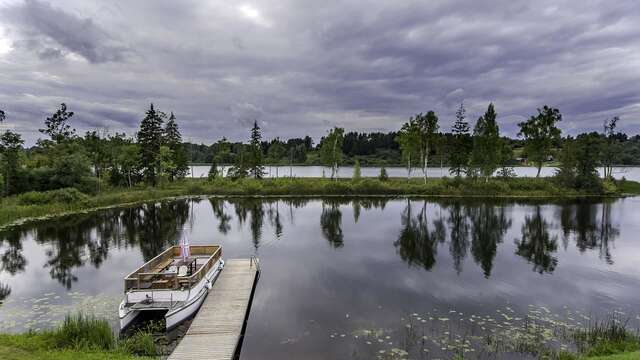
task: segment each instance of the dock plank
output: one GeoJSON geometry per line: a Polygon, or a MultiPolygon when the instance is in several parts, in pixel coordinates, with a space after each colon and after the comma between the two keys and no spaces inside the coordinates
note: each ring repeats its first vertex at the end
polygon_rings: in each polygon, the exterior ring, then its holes
{"type": "Polygon", "coordinates": [[[173,360],[209,359],[216,360],[229,360],[233,358],[241,341],[244,324],[248,313],[254,286],[256,282],[259,271],[250,259],[231,259],[226,261],[224,267],[194,319],[185,335],[168,359],[173,360]]]}

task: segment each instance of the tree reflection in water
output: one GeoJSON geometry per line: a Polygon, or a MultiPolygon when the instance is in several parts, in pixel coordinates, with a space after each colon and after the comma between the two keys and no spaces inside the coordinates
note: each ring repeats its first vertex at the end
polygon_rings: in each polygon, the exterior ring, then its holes
{"type": "Polygon", "coordinates": [[[522,227],[522,232],[521,239],[515,242],[517,248],[515,253],[533,264],[533,270],[539,273],[552,273],[556,267],[558,262],[557,258],[553,255],[557,250],[557,235],[550,235],[549,229],[550,224],[543,218],[540,205],[536,205],[534,212],[531,216],[527,215],[525,218],[525,222],[522,227]]]}
{"type": "Polygon", "coordinates": [[[450,236],[449,251],[452,257],[454,268],[459,276],[462,271],[462,264],[466,256],[469,245],[469,224],[468,219],[465,215],[464,208],[460,202],[456,201],[451,204],[448,208],[449,212],[448,222],[450,229],[450,236]]]}
{"type": "Polygon", "coordinates": [[[332,247],[339,248],[344,246],[343,232],[341,227],[342,223],[342,213],[340,210],[340,203],[336,200],[324,200],[322,203],[322,211],[320,217],[320,226],[323,235],[332,247]]]}
{"type": "Polygon", "coordinates": [[[470,220],[472,237],[471,248],[471,252],[475,261],[479,264],[483,271],[485,277],[490,277],[493,266],[493,262],[497,252],[497,244],[502,243],[504,236],[512,223],[511,219],[507,218],[504,206],[488,203],[481,203],[468,207],[468,215],[470,220]]]}
{"type": "Polygon", "coordinates": [[[407,199],[406,207],[401,216],[401,230],[398,239],[394,244],[400,257],[410,265],[421,265],[424,269],[429,270],[436,264],[437,244],[446,240],[446,234],[443,219],[438,217],[433,223],[433,230],[430,230],[429,219],[427,216],[427,201],[424,201],[420,210],[415,218],[412,214],[411,200],[407,199]]]}
{"type": "MultiPolygon", "coordinates": [[[[189,212],[191,200],[175,200],[127,208],[106,210],[60,218],[25,226],[0,233],[0,270],[12,276],[24,271],[27,261],[24,255],[22,239],[32,236],[37,243],[45,247],[45,265],[51,277],[69,289],[78,279],[74,269],[88,264],[100,268],[113,248],[139,247],[145,261],[154,257],[169,246],[176,243],[186,222],[194,218],[189,212]]],[[[505,206],[487,201],[418,201],[407,199],[400,217],[400,232],[393,244],[402,261],[430,270],[436,265],[438,245],[449,241],[448,248],[456,273],[461,274],[463,264],[469,252],[487,278],[491,275],[498,247],[512,223],[505,206]]],[[[218,224],[217,229],[223,236],[231,231],[234,216],[241,227],[246,223],[250,231],[253,247],[257,251],[263,241],[265,221],[273,228],[273,238],[280,239],[285,231],[285,217],[294,227],[297,210],[306,206],[312,200],[299,198],[275,199],[230,198],[225,200],[212,197],[209,201],[218,224]]],[[[612,221],[612,202],[583,202],[554,205],[558,212],[562,237],[565,247],[574,240],[579,251],[598,250],[601,258],[609,264],[613,263],[610,246],[620,233],[618,228],[612,221]]],[[[555,215],[552,211],[546,216],[540,204],[527,208],[520,235],[515,241],[515,254],[533,264],[533,270],[540,273],[552,273],[559,263],[556,255],[558,239],[549,216],[555,215]]],[[[366,212],[374,208],[384,210],[389,198],[332,198],[323,200],[320,215],[320,228],[322,236],[334,248],[342,248],[344,244],[342,205],[352,206],[354,225],[367,226],[366,212]]],[[[6,284],[0,284],[0,301],[8,297],[12,289],[6,284]]]]}
{"type": "Polygon", "coordinates": [[[599,203],[589,201],[585,201],[575,204],[563,205],[560,210],[561,227],[563,232],[563,241],[566,249],[572,237],[581,253],[596,248],[599,252],[599,256],[609,264],[613,264],[613,259],[610,252],[611,243],[619,236],[619,228],[613,224],[611,212],[611,200],[606,199],[599,203]]]}
{"type": "MultiPolygon", "coordinates": [[[[24,271],[27,261],[23,255],[23,248],[21,239],[24,234],[22,231],[9,232],[0,233],[0,244],[4,249],[4,250],[0,258],[0,272],[6,272],[13,276],[24,271]]],[[[11,293],[11,287],[7,284],[0,283],[0,305],[8,298],[11,293]]]]}

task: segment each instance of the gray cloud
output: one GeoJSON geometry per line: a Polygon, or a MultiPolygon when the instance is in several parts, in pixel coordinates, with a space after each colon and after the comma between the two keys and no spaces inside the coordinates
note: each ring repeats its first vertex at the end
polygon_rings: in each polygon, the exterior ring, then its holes
{"type": "Polygon", "coordinates": [[[637,134],[640,123],[640,27],[640,14],[634,1],[572,0],[531,2],[499,0],[487,2],[441,1],[366,2],[350,0],[315,3],[257,0],[241,4],[222,1],[101,1],[61,0],[54,3],[32,0],[0,5],[0,35],[12,41],[13,50],[0,56],[1,104],[7,111],[9,121],[21,122],[21,128],[37,128],[48,113],[64,100],[77,114],[74,125],[80,130],[102,126],[132,133],[150,101],[163,110],[176,112],[186,139],[209,142],[224,135],[233,139],[247,139],[248,125],[257,118],[268,137],[322,136],[328,126],[343,126],[350,130],[393,130],[414,113],[432,109],[439,113],[443,130],[448,130],[458,103],[464,99],[471,120],[475,120],[492,100],[496,104],[502,131],[515,136],[517,122],[535,113],[535,109],[547,103],[563,111],[565,132],[599,130],[604,118],[620,114],[622,129],[637,134]]]}

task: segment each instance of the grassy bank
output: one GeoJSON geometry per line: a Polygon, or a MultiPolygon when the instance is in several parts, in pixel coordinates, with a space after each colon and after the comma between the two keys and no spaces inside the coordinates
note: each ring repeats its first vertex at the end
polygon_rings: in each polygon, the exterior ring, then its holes
{"type": "Polygon", "coordinates": [[[549,179],[517,178],[506,180],[491,179],[487,182],[481,180],[429,179],[426,183],[421,179],[390,179],[385,181],[369,178],[353,181],[347,178],[336,181],[319,178],[303,178],[293,179],[282,178],[260,180],[246,179],[235,181],[224,179],[209,181],[202,179],[188,179],[154,188],[145,187],[108,189],[96,195],[90,196],[73,189],[63,189],[42,193],[32,192],[6,198],[0,200],[0,227],[25,219],[36,218],[120,205],[125,205],[173,197],[196,195],[212,195],[231,196],[235,195],[262,196],[323,196],[396,195],[470,197],[559,198],[572,198],[593,195],[618,196],[625,194],[640,194],[640,183],[629,181],[608,186],[606,194],[589,194],[561,187],[549,179]]]}
{"type": "Polygon", "coordinates": [[[31,332],[23,334],[0,334],[0,359],[10,360],[41,359],[67,360],[76,359],[93,359],[97,360],[108,359],[112,360],[151,359],[158,354],[151,335],[140,332],[124,340],[116,339],[106,321],[80,315],[66,317],[65,322],[56,329],[49,331],[35,333],[31,332]]]}

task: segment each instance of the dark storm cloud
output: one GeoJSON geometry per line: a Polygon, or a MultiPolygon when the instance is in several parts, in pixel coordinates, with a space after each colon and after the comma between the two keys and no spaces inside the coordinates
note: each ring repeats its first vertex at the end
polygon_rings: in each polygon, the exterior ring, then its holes
{"type": "Polygon", "coordinates": [[[546,103],[563,111],[565,131],[599,130],[604,118],[620,115],[622,129],[636,133],[640,124],[640,101],[637,85],[640,79],[640,12],[635,1],[483,1],[436,1],[368,2],[351,0],[315,2],[253,0],[245,3],[218,1],[109,1],[89,2],[77,0],[43,1],[0,0],[0,39],[10,39],[13,50],[0,56],[2,84],[0,103],[23,128],[40,126],[29,107],[44,115],[64,100],[77,114],[76,127],[83,130],[102,127],[132,134],[150,101],[164,111],[175,111],[187,140],[210,142],[223,135],[235,139],[246,139],[248,126],[258,119],[267,137],[311,135],[319,139],[329,126],[343,126],[350,130],[395,130],[412,114],[432,109],[439,113],[443,130],[448,130],[458,103],[464,100],[471,122],[478,118],[491,100],[496,104],[502,130],[511,136],[517,133],[516,124],[546,103]]]}
{"type": "Polygon", "coordinates": [[[76,53],[93,63],[99,63],[109,61],[122,61],[125,48],[117,45],[111,36],[98,26],[91,19],[78,17],[54,7],[49,3],[37,0],[25,0],[22,5],[9,8],[3,19],[15,25],[16,29],[24,35],[33,47],[41,48],[38,55],[44,59],[51,57],[61,57],[63,50],[76,53]],[[47,47],[50,42],[62,48],[53,48],[47,47]]]}

